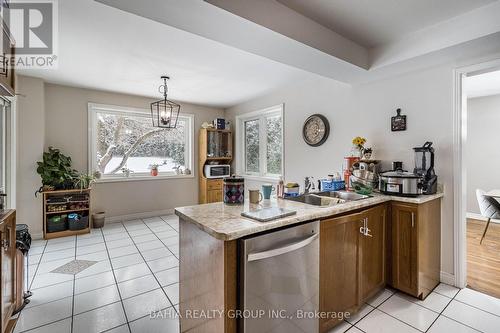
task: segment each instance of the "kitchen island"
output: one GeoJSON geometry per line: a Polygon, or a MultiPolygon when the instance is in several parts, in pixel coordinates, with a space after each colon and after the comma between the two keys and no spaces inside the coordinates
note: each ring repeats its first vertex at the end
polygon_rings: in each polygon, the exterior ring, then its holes
{"type": "MultiPolygon", "coordinates": [[[[311,221],[320,220],[320,254],[335,252],[333,236],[337,235],[335,227],[342,224],[343,231],[349,225],[357,232],[359,220],[368,220],[361,215],[373,208],[382,216],[381,225],[382,234],[374,236],[372,242],[378,241],[380,251],[376,252],[381,258],[378,271],[380,283],[373,283],[373,288],[361,293],[362,285],[373,270],[361,270],[361,260],[354,259],[356,276],[346,277],[354,281],[360,281],[360,285],[353,292],[354,305],[328,304],[328,300],[322,299],[322,286],[329,286],[330,292],[337,281],[330,281],[326,254],[320,259],[320,273],[319,294],[320,310],[356,310],[363,297],[371,295],[387,283],[417,297],[424,298],[439,281],[440,257],[440,199],[444,193],[413,198],[396,197],[376,194],[369,198],[325,207],[320,207],[282,199],[272,200],[256,205],[247,202],[243,205],[235,206],[216,203],[176,208],[175,213],[180,219],[180,294],[181,332],[238,332],[237,310],[241,310],[238,303],[240,287],[238,272],[240,265],[238,243],[240,239],[277,230],[311,221]],[[260,222],[242,217],[241,212],[267,207],[282,208],[297,211],[294,215],[266,222],[260,222]],[[404,226],[418,230],[410,240],[404,239],[408,233],[404,226]],[[433,258],[425,261],[421,253],[424,249],[433,258]],[[414,256],[415,265],[404,267],[401,263],[411,261],[414,256]]],[[[320,320],[320,333],[337,324],[338,320],[320,320]]],[[[357,240],[349,246],[361,246],[361,242],[357,240]]],[[[361,255],[363,251],[356,251],[355,255],[361,255]]]]}

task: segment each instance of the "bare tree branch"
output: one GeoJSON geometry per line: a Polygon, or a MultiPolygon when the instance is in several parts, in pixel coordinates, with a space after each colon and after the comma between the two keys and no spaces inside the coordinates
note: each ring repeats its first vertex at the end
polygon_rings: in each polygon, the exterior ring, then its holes
{"type": "Polygon", "coordinates": [[[118,166],[114,168],[111,172],[113,174],[120,170],[122,168],[123,168],[127,161],[130,156],[144,140],[155,134],[164,130],[163,128],[159,128],[152,130],[143,134],[142,136],[138,138],[136,142],[125,152],[123,157],[121,161],[118,166]]]}
{"type": "Polygon", "coordinates": [[[121,137],[125,118],[121,116],[117,118],[117,124],[116,128],[114,132],[113,141],[108,147],[105,154],[100,158],[97,164],[97,166],[99,170],[102,174],[104,174],[106,166],[110,161],[111,160],[116,149],[118,145],[118,143],[121,137]]]}

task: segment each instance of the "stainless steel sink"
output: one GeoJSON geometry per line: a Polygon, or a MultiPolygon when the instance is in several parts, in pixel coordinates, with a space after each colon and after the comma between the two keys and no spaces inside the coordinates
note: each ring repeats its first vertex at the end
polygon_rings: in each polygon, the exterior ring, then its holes
{"type": "Polygon", "coordinates": [[[328,197],[337,198],[347,201],[355,201],[369,198],[372,196],[360,194],[354,192],[342,191],[324,191],[326,192],[321,192],[315,193],[313,194],[320,196],[324,196],[328,197]]]}
{"type": "Polygon", "coordinates": [[[370,196],[366,195],[358,194],[353,192],[341,191],[327,191],[323,192],[317,192],[304,194],[294,197],[288,197],[284,199],[288,200],[318,206],[330,206],[340,204],[347,202],[360,200],[370,198],[370,196]]]}

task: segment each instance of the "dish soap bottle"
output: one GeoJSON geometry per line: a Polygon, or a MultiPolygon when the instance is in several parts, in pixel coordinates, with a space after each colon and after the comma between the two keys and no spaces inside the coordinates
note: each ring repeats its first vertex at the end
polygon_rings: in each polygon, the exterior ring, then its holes
{"type": "Polygon", "coordinates": [[[277,194],[278,198],[283,198],[284,196],[284,181],[282,176],[280,176],[279,181],[277,187],[277,194]]]}

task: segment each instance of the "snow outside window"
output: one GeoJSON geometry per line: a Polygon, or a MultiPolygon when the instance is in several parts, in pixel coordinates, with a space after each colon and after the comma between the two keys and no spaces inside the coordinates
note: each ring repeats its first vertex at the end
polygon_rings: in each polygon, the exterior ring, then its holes
{"type": "Polygon", "coordinates": [[[239,174],[251,176],[271,178],[277,178],[283,174],[283,104],[266,109],[249,113],[236,117],[237,133],[237,169],[239,174]]]}
{"type": "Polygon", "coordinates": [[[150,174],[151,166],[158,165],[159,176],[177,176],[176,168],[183,170],[187,168],[192,170],[193,138],[193,116],[185,114],[179,116],[177,128],[173,129],[164,129],[153,127],[150,113],[146,110],[133,109],[124,107],[101,105],[89,103],[89,166],[91,171],[100,171],[102,179],[117,178],[152,177],[150,174]],[[130,177],[125,177],[125,172],[130,169],[130,177]]]}

